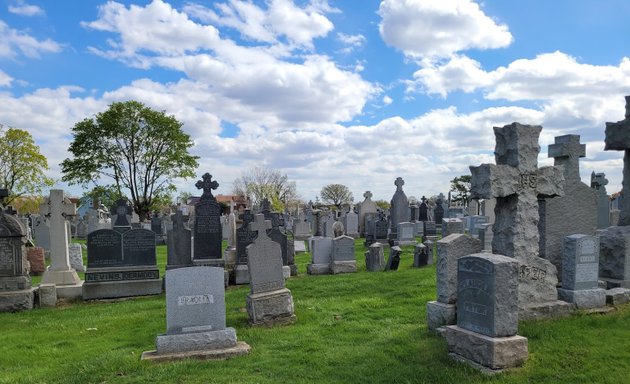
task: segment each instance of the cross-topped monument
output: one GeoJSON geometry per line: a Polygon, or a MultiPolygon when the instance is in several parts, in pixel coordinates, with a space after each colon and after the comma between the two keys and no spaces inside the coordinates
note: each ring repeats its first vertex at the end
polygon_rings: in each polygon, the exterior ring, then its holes
{"type": "Polygon", "coordinates": [[[197,189],[203,189],[203,193],[200,199],[204,200],[208,199],[215,200],[215,198],[212,193],[212,190],[216,190],[219,186],[219,184],[216,180],[212,181],[212,175],[206,173],[202,176],[202,180],[197,181],[195,185],[197,189]]]}
{"type": "Polygon", "coordinates": [[[82,295],[82,282],[76,272],[71,266],[69,261],[68,240],[69,235],[66,224],[66,217],[76,215],[76,206],[64,194],[64,190],[50,190],[50,196],[46,202],[40,205],[40,214],[49,217],[50,223],[50,257],[51,263],[42,277],[42,284],[56,284],[58,297],[78,297],[82,295]]]}
{"type": "Polygon", "coordinates": [[[254,241],[255,242],[270,240],[265,231],[272,228],[272,224],[270,220],[266,220],[262,214],[255,214],[255,222],[250,222],[249,225],[250,231],[259,233],[257,237],[254,241]]]}
{"type": "Polygon", "coordinates": [[[540,304],[557,300],[556,286],[557,280],[556,269],[550,262],[539,257],[539,235],[538,228],[539,216],[538,199],[562,195],[564,180],[562,169],[555,167],[538,167],[537,159],[540,148],[538,140],[542,127],[512,123],[501,128],[493,127],[496,138],[495,157],[497,164],[483,164],[479,166],[471,166],[471,199],[496,198],[496,220],[493,226],[494,236],[492,246],[493,253],[515,258],[519,261],[519,305],[521,309],[531,304],[540,304]]]}
{"type": "Polygon", "coordinates": [[[425,196],[424,197],[423,195],[421,199],[422,203],[426,203],[427,199],[425,196]]]}
{"type": "Polygon", "coordinates": [[[397,188],[397,191],[402,191],[402,186],[405,184],[403,179],[401,177],[397,177],[394,183],[397,188]]]}
{"type": "Polygon", "coordinates": [[[369,200],[370,199],[372,198],[373,194],[372,195],[371,191],[366,191],[363,195],[364,198],[369,200]]]}
{"type": "Polygon", "coordinates": [[[133,208],[129,205],[126,199],[118,199],[115,205],[110,210],[111,214],[117,216],[113,226],[120,227],[130,226],[129,220],[127,216],[131,216],[133,212],[133,208]]]}
{"type": "MultiPolygon", "coordinates": [[[[624,161],[622,187],[622,194],[625,200],[629,200],[630,192],[630,96],[626,96],[625,119],[616,123],[606,122],[605,137],[605,146],[604,150],[624,150],[624,161]]],[[[619,218],[618,226],[626,226],[630,225],[630,204],[624,202],[622,206],[619,218]]],[[[610,223],[613,225],[616,223],[610,223]]]]}
{"type": "Polygon", "coordinates": [[[580,135],[565,135],[555,137],[555,143],[548,146],[548,157],[554,158],[554,166],[564,166],[564,177],[566,181],[571,181],[580,180],[579,165],[579,158],[585,157],[586,153],[586,144],[580,144],[580,135]]]}

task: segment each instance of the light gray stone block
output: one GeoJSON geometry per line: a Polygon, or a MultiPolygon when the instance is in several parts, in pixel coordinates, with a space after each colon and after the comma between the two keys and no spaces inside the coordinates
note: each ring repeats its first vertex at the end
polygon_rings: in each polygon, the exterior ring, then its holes
{"type": "Polygon", "coordinates": [[[578,309],[585,309],[600,308],[606,306],[606,291],[600,288],[585,290],[568,290],[560,288],[559,287],[558,292],[559,299],[571,303],[575,304],[578,309]]]}
{"type": "Polygon", "coordinates": [[[162,293],[162,280],[157,279],[145,280],[136,280],[100,282],[84,282],[82,289],[83,300],[114,298],[152,295],[156,295],[162,293]]]}
{"type": "Polygon", "coordinates": [[[57,300],[57,292],[55,284],[40,284],[38,288],[38,292],[39,306],[42,307],[55,307],[57,300]]]}
{"type": "Polygon", "coordinates": [[[168,334],[158,335],[156,339],[157,354],[175,353],[191,351],[209,350],[216,349],[234,347],[237,343],[236,330],[229,327],[221,330],[201,332],[174,334],[168,334]]]}
{"type": "Polygon", "coordinates": [[[481,242],[479,240],[463,234],[451,234],[437,242],[437,259],[436,268],[437,282],[436,286],[437,292],[437,301],[444,303],[455,303],[457,299],[457,263],[459,258],[463,256],[480,252],[482,248],[481,242]]]}
{"type": "Polygon", "coordinates": [[[356,261],[334,261],[331,265],[331,270],[332,274],[351,273],[355,273],[357,272],[357,268],[356,261]]]}
{"type": "Polygon", "coordinates": [[[307,264],[307,274],[311,275],[315,275],[330,274],[331,272],[331,268],[330,264],[307,264]]]}
{"type": "Polygon", "coordinates": [[[34,295],[35,288],[30,288],[28,289],[5,292],[0,292],[0,312],[16,312],[25,310],[29,310],[33,308],[35,293],[34,295]]]}
{"type": "Polygon", "coordinates": [[[614,288],[605,291],[606,297],[606,302],[614,306],[624,304],[630,302],[630,290],[625,288],[614,288]]]}
{"type": "Polygon", "coordinates": [[[536,320],[550,318],[569,317],[573,310],[573,304],[558,300],[557,300],[540,303],[534,303],[522,306],[519,304],[519,321],[530,320],[536,320]]]}
{"type": "Polygon", "coordinates": [[[431,331],[436,331],[440,327],[448,325],[456,324],[456,319],[457,309],[455,304],[449,304],[443,303],[436,301],[428,301],[426,307],[426,312],[428,329],[431,331]]]}
{"type": "Polygon", "coordinates": [[[234,269],[235,280],[235,284],[240,285],[249,284],[250,279],[248,266],[244,264],[237,264],[234,269]]]}
{"type": "Polygon", "coordinates": [[[507,337],[499,337],[495,338],[480,334],[455,326],[447,326],[444,335],[447,342],[448,352],[456,354],[488,368],[496,370],[521,366],[528,359],[528,342],[526,338],[518,335],[507,337]]]}
{"type": "Polygon", "coordinates": [[[250,325],[270,325],[288,323],[295,320],[293,299],[291,293],[288,289],[284,288],[279,290],[254,294],[248,294],[246,302],[250,325]]]}

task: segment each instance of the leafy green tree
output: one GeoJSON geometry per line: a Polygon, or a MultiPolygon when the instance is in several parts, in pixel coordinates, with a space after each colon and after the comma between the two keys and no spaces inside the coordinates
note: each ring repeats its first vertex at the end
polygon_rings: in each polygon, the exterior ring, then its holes
{"type": "Polygon", "coordinates": [[[232,193],[240,196],[244,196],[253,204],[258,204],[265,198],[269,199],[273,209],[281,211],[294,202],[299,199],[295,182],[289,180],[287,175],[277,170],[263,167],[255,167],[246,171],[238,178],[233,182],[232,193]]]}
{"type": "Polygon", "coordinates": [[[55,182],[50,178],[43,173],[48,170],[48,163],[46,157],[42,155],[32,136],[27,131],[16,128],[9,128],[4,132],[4,126],[0,124],[0,186],[9,189],[11,193],[4,202],[7,205],[11,204],[13,200],[24,195],[42,195],[44,189],[52,186],[55,182]]]}
{"type": "Polygon", "coordinates": [[[75,184],[88,185],[104,178],[112,181],[121,196],[124,189],[128,191],[135,211],[143,221],[148,218],[151,211],[158,208],[160,199],[173,193],[176,189],[172,182],[176,178],[195,177],[194,170],[198,166],[197,157],[191,155],[187,152],[194,144],[189,135],[185,134],[181,128],[183,124],[163,111],[156,111],[136,101],[112,103],[106,111],[99,113],[93,118],[87,118],[73,126],[73,140],[69,148],[72,158],[65,159],[62,163],[63,180],[75,184]]]}
{"type": "Polygon", "coordinates": [[[451,202],[462,202],[463,205],[467,205],[469,201],[471,182],[471,175],[462,175],[451,180],[451,202]]]}
{"type": "Polygon", "coordinates": [[[351,204],[353,201],[353,196],[347,186],[340,184],[328,184],[322,188],[320,193],[322,201],[327,204],[336,206],[339,210],[343,204],[351,204]]]}
{"type": "Polygon", "coordinates": [[[386,210],[390,208],[391,206],[390,202],[387,201],[382,199],[378,199],[380,200],[375,200],[374,202],[378,208],[379,208],[382,210],[386,210]]]}
{"type": "Polygon", "coordinates": [[[94,207],[97,208],[102,205],[108,208],[114,206],[116,201],[121,198],[125,198],[121,193],[120,195],[118,188],[114,185],[105,185],[107,186],[98,185],[88,192],[80,199],[82,204],[86,204],[87,202],[91,200],[94,207]]]}

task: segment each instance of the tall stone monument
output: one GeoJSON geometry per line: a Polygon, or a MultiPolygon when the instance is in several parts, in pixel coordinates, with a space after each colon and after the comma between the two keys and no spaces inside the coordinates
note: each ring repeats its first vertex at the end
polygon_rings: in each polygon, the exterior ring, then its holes
{"type": "Polygon", "coordinates": [[[217,189],[220,183],[212,180],[212,175],[205,173],[199,181],[195,185],[198,189],[202,189],[203,193],[199,200],[195,206],[195,218],[193,234],[194,239],[193,248],[193,265],[206,266],[224,267],[224,261],[221,248],[222,244],[221,212],[221,208],[212,193],[212,190],[217,189]]]}
{"type": "Polygon", "coordinates": [[[610,199],[606,190],[606,186],[608,183],[604,173],[596,173],[593,171],[591,175],[591,187],[595,192],[597,204],[597,229],[604,229],[610,227],[610,199]]]}
{"type": "Polygon", "coordinates": [[[555,137],[555,143],[548,147],[548,156],[554,158],[554,166],[563,167],[565,183],[563,187],[565,195],[550,199],[539,199],[539,210],[540,220],[538,225],[540,236],[540,256],[552,262],[560,273],[562,269],[564,237],[574,234],[594,235],[597,227],[597,207],[595,191],[580,180],[579,158],[585,157],[585,144],[580,144],[580,135],[565,135],[555,137]]]}
{"type": "Polygon", "coordinates": [[[365,219],[366,221],[366,215],[371,214],[377,214],[377,207],[375,203],[371,199],[373,195],[370,191],[366,191],[363,195],[365,199],[361,204],[359,211],[359,231],[360,235],[365,236],[366,232],[367,233],[365,219]]]}
{"type": "Polygon", "coordinates": [[[407,197],[402,188],[404,184],[404,180],[398,176],[394,183],[396,187],[396,190],[391,200],[390,217],[390,239],[397,239],[397,232],[398,224],[402,222],[409,222],[409,211],[408,207],[409,205],[407,197]]]}
{"type": "Polygon", "coordinates": [[[540,148],[538,140],[542,127],[512,123],[501,128],[493,127],[496,138],[495,156],[497,164],[484,164],[470,167],[472,176],[471,185],[471,199],[496,197],[495,213],[496,217],[493,229],[492,253],[515,258],[519,263],[519,285],[518,292],[520,315],[521,319],[568,315],[570,308],[570,304],[557,300],[557,270],[554,264],[539,257],[539,233],[538,229],[539,215],[538,201],[542,198],[549,198],[562,195],[564,182],[563,169],[556,167],[538,167],[537,159],[540,148]]]}
{"type": "Polygon", "coordinates": [[[40,215],[48,217],[50,225],[50,242],[51,246],[50,257],[51,262],[47,269],[44,273],[42,279],[42,284],[55,284],[57,288],[57,296],[61,298],[74,298],[82,296],[82,290],[83,282],[79,277],[75,269],[71,267],[70,263],[68,245],[70,235],[66,223],[66,217],[72,216],[76,215],[76,207],[64,194],[64,190],[51,190],[49,198],[44,203],[40,205],[40,215]]]}

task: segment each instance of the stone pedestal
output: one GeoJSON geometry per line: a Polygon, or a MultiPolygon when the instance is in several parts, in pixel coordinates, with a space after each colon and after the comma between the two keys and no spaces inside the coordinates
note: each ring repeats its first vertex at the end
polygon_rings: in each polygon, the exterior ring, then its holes
{"type": "Polygon", "coordinates": [[[159,271],[155,268],[142,269],[138,267],[120,267],[118,268],[88,268],[82,292],[84,300],[126,297],[162,294],[162,281],[159,277],[159,271]]]}
{"type": "Polygon", "coordinates": [[[29,310],[33,308],[35,293],[35,288],[30,288],[21,290],[0,292],[0,312],[16,312],[25,310],[29,310]]]}
{"type": "Polygon", "coordinates": [[[56,305],[57,297],[57,292],[55,284],[40,284],[38,291],[38,302],[40,307],[53,307],[56,305]]]}
{"type": "Polygon", "coordinates": [[[249,273],[248,266],[244,264],[237,264],[234,269],[235,283],[236,285],[240,285],[249,284],[250,278],[249,273]]]}
{"type": "Polygon", "coordinates": [[[41,280],[41,284],[53,284],[57,286],[57,296],[60,298],[74,298],[82,296],[82,289],[84,282],[79,277],[74,269],[60,270],[51,270],[51,267],[48,267],[41,280]]]}
{"type": "Polygon", "coordinates": [[[624,304],[630,302],[630,290],[623,288],[615,288],[604,291],[606,292],[606,302],[614,306],[624,304]]]}
{"type": "Polygon", "coordinates": [[[278,290],[254,294],[248,294],[247,299],[247,309],[250,320],[250,324],[255,325],[268,325],[283,324],[293,322],[296,317],[294,313],[294,306],[291,293],[288,289],[284,288],[278,290]]]}
{"type": "Polygon", "coordinates": [[[202,266],[217,267],[224,268],[226,263],[224,259],[193,259],[193,266],[202,266]]]}
{"type": "Polygon", "coordinates": [[[357,268],[356,261],[334,261],[331,265],[331,270],[332,274],[351,273],[355,273],[357,272],[357,268]]]}
{"type": "Polygon", "coordinates": [[[331,268],[329,264],[307,264],[307,273],[310,275],[315,275],[330,274],[331,272],[331,268]]]}
{"type": "Polygon", "coordinates": [[[461,358],[465,361],[470,361],[493,370],[501,370],[507,368],[516,367],[521,365],[527,360],[528,354],[528,342],[526,338],[518,335],[503,337],[492,337],[474,332],[453,325],[446,327],[444,335],[446,339],[449,353],[453,354],[461,358]]]}
{"type": "Polygon", "coordinates": [[[573,290],[558,288],[558,295],[560,299],[569,303],[573,303],[579,309],[588,309],[605,307],[606,302],[606,290],[599,288],[584,290],[573,290]]]}
{"type": "Polygon", "coordinates": [[[456,317],[457,309],[455,304],[449,304],[443,303],[436,301],[429,301],[426,306],[427,323],[429,331],[437,331],[437,329],[446,325],[452,324],[456,324],[456,317]]]}
{"type": "Polygon", "coordinates": [[[289,266],[282,266],[283,276],[285,280],[290,278],[291,276],[291,270],[289,266]]]}

